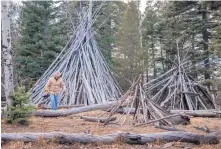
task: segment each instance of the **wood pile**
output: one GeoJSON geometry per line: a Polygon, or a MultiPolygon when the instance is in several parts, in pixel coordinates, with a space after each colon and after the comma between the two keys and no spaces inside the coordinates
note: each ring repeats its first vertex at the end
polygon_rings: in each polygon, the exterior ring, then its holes
{"type": "MultiPolygon", "coordinates": [[[[183,122],[188,123],[189,119],[187,116],[183,116],[178,114],[176,115],[172,115],[163,109],[158,105],[151,100],[150,99],[145,92],[143,88],[143,83],[142,75],[140,75],[137,81],[132,84],[132,85],[129,89],[121,98],[118,102],[118,104],[114,105],[109,111],[111,112],[106,115],[107,118],[111,118],[113,115],[117,113],[119,108],[124,107],[128,109],[122,113],[120,117],[118,117],[117,122],[121,124],[127,123],[137,125],[145,124],[151,121],[160,123],[160,125],[165,125],[172,126],[173,124],[177,124],[183,122]],[[172,118],[177,116],[180,121],[176,121],[176,120],[172,118]],[[132,110],[134,113],[132,118],[130,114],[132,110]]],[[[109,121],[107,119],[106,125],[109,121]]]]}
{"type": "Polygon", "coordinates": [[[31,102],[35,104],[44,104],[49,107],[50,98],[44,99],[42,96],[44,92],[44,88],[46,83],[51,76],[57,71],[62,72],[62,77],[64,81],[67,88],[68,94],[62,92],[59,104],[60,106],[81,105],[89,105],[106,103],[108,101],[115,101],[122,95],[122,91],[119,86],[112,74],[108,65],[101,53],[99,49],[96,41],[94,36],[92,26],[99,12],[100,7],[92,13],[92,8],[89,8],[87,12],[83,13],[82,19],[79,24],[73,37],[72,36],[65,47],[46,71],[41,78],[37,81],[32,90],[31,102]]]}
{"type": "Polygon", "coordinates": [[[155,101],[157,103],[162,107],[166,109],[172,109],[193,110],[202,110],[215,109],[215,104],[214,100],[209,92],[207,88],[201,85],[194,80],[186,70],[189,66],[189,63],[186,61],[180,61],[178,57],[178,62],[175,66],[165,73],[157,78],[148,82],[144,84],[145,92],[149,95],[151,95],[151,100],[155,101]]]}

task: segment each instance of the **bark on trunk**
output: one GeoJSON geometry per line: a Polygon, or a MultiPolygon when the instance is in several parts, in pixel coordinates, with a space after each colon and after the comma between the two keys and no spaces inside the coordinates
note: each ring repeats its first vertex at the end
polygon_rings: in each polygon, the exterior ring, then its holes
{"type": "Polygon", "coordinates": [[[8,106],[11,106],[12,102],[10,95],[13,90],[13,73],[12,60],[11,43],[10,25],[9,10],[9,1],[3,1],[1,2],[2,14],[2,39],[3,37],[2,42],[1,49],[3,61],[4,69],[4,88],[6,100],[8,106]]]}
{"type": "Polygon", "coordinates": [[[196,62],[195,57],[196,59],[195,52],[195,36],[193,33],[191,36],[192,39],[191,44],[192,51],[191,58],[191,60],[193,64],[192,73],[191,77],[192,75],[195,80],[197,77],[197,73],[195,63],[196,65],[196,62]]]}
{"type": "MultiPolygon", "coordinates": [[[[207,30],[206,24],[208,23],[208,14],[206,10],[207,10],[207,4],[204,3],[202,7],[203,8],[202,13],[202,20],[204,25],[203,28],[202,32],[203,40],[203,48],[207,58],[208,57],[209,57],[208,45],[209,43],[208,44],[209,40],[208,41],[209,37],[209,34],[207,30]]],[[[210,79],[210,73],[208,71],[210,68],[209,59],[206,59],[204,62],[205,68],[206,70],[204,74],[205,79],[210,79]]]]}
{"type": "Polygon", "coordinates": [[[160,46],[161,60],[163,72],[163,73],[167,72],[165,70],[165,62],[163,54],[162,43],[161,39],[162,40],[160,37],[160,46]]]}
{"type": "Polygon", "coordinates": [[[154,44],[153,37],[151,37],[151,46],[152,52],[153,66],[153,71],[154,79],[155,79],[157,75],[156,64],[155,57],[155,53],[154,44]]]}
{"type": "Polygon", "coordinates": [[[221,137],[221,133],[220,131],[204,135],[195,134],[187,132],[176,131],[174,132],[167,132],[148,134],[134,134],[126,133],[112,134],[101,136],[96,136],[87,134],[67,133],[2,133],[1,135],[2,141],[16,141],[33,142],[38,141],[40,137],[46,140],[57,142],[62,144],[67,143],[73,143],[75,142],[87,144],[88,143],[97,143],[110,144],[115,143],[120,140],[125,143],[132,144],[144,144],[153,142],[158,141],[169,142],[176,141],[183,142],[187,142],[197,144],[206,143],[213,144],[218,144],[221,137]]]}

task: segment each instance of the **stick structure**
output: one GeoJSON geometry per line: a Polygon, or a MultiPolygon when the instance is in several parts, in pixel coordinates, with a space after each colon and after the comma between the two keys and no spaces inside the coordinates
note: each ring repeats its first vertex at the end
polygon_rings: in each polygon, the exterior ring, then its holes
{"type": "MultiPolygon", "coordinates": [[[[190,75],[187,71],[191,64],[192,63],[185,58],[182,61],[178,50],[177,61],[171,69],[157,78],[150,81],[144,84],[145,91],[151,98],[154,101],[158,104],[165,109],[170,109],[193,110],[202,110],[215,109],[215,102],[213,98],[209,92],[207,88],[197,83],[190,75]]],[[[178,47],[177,45],[177,49],[180,49],[178,47]]]]}
{"type": "Polygon", "coordinates": [[[121,97],[117,104],[110,108],[110,113],[107,114],[107,120],[105,124],[109,123],[108,119],[110,119],[113,115],[117,113],[120,108],[124,107],[127,110],[123,110],[121,116],[117,119],[120,124],[128,123],[137,126],[154,122],[158,122],[162,125],[166,125],[171,126],[174,124],[180,123],[185,121],[187,124],[189,120],[189,118],[185,117],[188,119],[183,119],[183,117],[176,113],[176,118],[177,116],[180,121],[175,120],[177,121],[176,122],[171,118],[175,116],[173,115],[172,115],[163,109],[157,104],[149,98],[147,94],[145,92],[143,86],[143,80],[142,75],[140,75],[137,81],[133,83],[129,90],[121,97]],[[133,112],[133,117],[129,114],[133,112]]]}
{"type": "Polygon", "coordinates": [[[51,65],[46,71],[43,75],[36,83],[32,89],[32,95],[30,99],[32,103],[37,104],[42,104],[49,105],[50,101],[50,98],[44,99],[42,96],[44,92],[44,88],[49,78],[57,71],[61,72],[64,81],[67,88],[68,94],[62,92],[60,96],[60,100],[59,105],[65,106],[68,105],[84,105],[103,104],[109,101],[115,101],[122,95],[122,91],[119,86],[112,74],[108,65],[99,49],[92,30],[92,25],[96,18],[97,10],[93,15],[91,8],[92,3],[90,3],[90,9],[82,15],[82,19],[79,24],[74,35],[70,39],[67,44],[51,65]]]}

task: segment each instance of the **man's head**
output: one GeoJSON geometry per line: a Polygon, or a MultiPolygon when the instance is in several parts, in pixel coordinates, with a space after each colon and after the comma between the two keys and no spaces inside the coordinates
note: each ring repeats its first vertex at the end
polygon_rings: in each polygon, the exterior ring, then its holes
{"type": "Polygon", "coordinates": [[[61,77],[61,73],[59,72],[55,72],[54,76],[56,78],[54,79],[59,79],[61,77]]]}

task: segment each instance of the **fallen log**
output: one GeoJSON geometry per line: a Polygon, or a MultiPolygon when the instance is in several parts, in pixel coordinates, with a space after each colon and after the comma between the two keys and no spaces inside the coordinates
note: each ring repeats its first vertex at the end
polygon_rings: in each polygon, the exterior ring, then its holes
{"type": "Polygon", "coordinates": [[[219,111],[211,110],[171,110],[169,111],[173,114],[184,114],[196,117],[217,117],[221,116],[221,114],[219,114],[219,111]]]}
{"type": "MultiPolygon", "coordinates": [[[[180,114],[176,114],[172,115],[166,116],[165,117],[158,119],[146,122],[147,123],[143,123],[135,125],[135,126],[139,126],[148,124],[160,121],[166,119],[174,117],[180,116],[180,114]]],[[[171,124],[172,124],[172,123],[171,122],[171,124]]]]}
{"type": "Polygon", "coordinates": [[[156,125],[155,128],[166,130],[171,131],[184,131],[186,130],[182,130],[174,127],[169,127],[160,125],[156,125]]]}
{"type": "MultiPolygon", "coordinates": [[[[129,111],[129,114],[134,114],[135,112],[135,108],[131,108],[121,107],[117,109],[116,112],[117,113],[123,114],[124,113],[128,113],[129,111]]],[[[105,109],[104,111],[110,112],[112,110],[110,109],[105,109]]]]}
{"type": "Polygon", "coordinates": [[[156,141],[169,142],[175,141],[192,143],[197,144],[205,143],[206,144],[218,144],[221,138],[221,131],[216,132],[203,135],[195,134],[187,132],[177,131],[173,131],[175,132],[166,132],[147,134],[134,134],[126,133],[110,134],[102,136],[98,136],[85,134],[71,133],[17,133],[2,133],[1,136],[3,142],[6,141],[17,141],[30,142],[34,142],[39,140],[39,138],[63,144],[66,143],[73,143],[75,142],[87,144],[88,143],[95,143],[110,144],[115,143],[120,140],[125,143],[132,144],[144,144],[154,142],[156,141]]]}
{"type": "Polygon", "coordinates": [[[221,111],[213,111],[214,113],[221,114],[221,111]]]}
{"type": "MultiPolygon", "coordinates": [[[[107,119],[108,118],[102,118],[92,117],[82,116],[79,118],[86,120],[87,121],[94,122],[98,122],[103,123],[107,121],[107,119]]],[[[116,117],[111,117],[108,121],[111,122],[109,121],[114,121],[118,118],[116,117]]]]}
{"type": "Polygon", "coordinates": [[[206,132],[206,133],[210,133],[215,131],[211,131],[207,126],[203,127],[192,126],[195,128],[195,129],[206,132]]]}
{"type": "Polygon", "coordinates": [[[105,104],[98,104],[87,106],[80,107],[68,109],[60,110],[46,110],[36,111],[34,114],[35,116],[50,117],[69,116],[68,115],[79,113],[91,111],[98,110],[106,109],[116,104],[118,102],[114,101],[112,102],[108,102],[105,104]]]}

